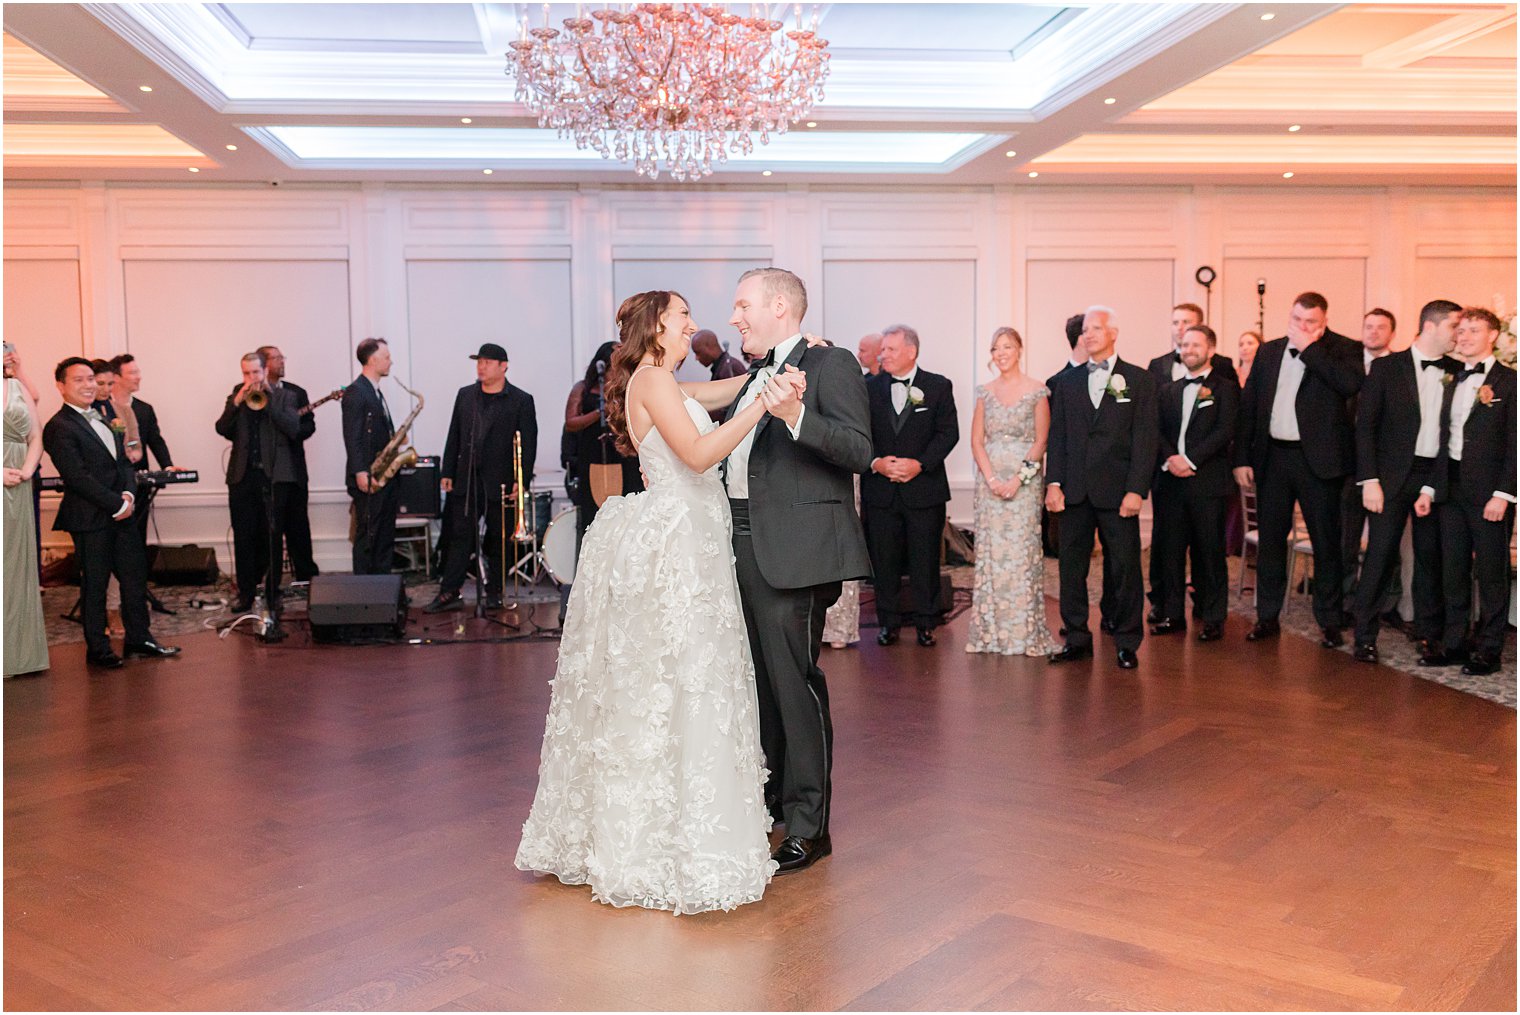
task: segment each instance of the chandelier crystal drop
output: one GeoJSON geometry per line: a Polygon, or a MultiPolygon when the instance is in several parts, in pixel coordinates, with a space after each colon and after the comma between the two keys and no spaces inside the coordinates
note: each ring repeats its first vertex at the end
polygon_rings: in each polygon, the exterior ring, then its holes
{"type": "Polygon", "coordinates": [[[806,115],[822,98],[829,67],[828,42],[816,36],[817,8],[806,30],[799,5],[792,30],[767,16],[768,7],[753,5],[747,18],[716,5],[643,3],[620,9],[598,9],[563,21],[563,31],[547,26],[549,6],[545,4],[543,27],[530,28],[525,19],[519,22],[520,35],[507,55],[507,73],[516,78],[516,97],[546,126],[605,157],[634,162],[637,173],[657,180],[662,167],[679,182],[707,176],[732,153],[751,154],[756,136],[762,145],[806,115]]]}

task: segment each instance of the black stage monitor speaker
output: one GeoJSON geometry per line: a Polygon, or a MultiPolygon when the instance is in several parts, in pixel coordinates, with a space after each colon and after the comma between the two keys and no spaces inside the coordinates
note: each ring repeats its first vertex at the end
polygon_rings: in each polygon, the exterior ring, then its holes
{"type": "Polygon", "coordinates": [[[401,575],[323,575],[314,576],[309,587],[308,612],[313,638],[322,642],[346,642],[396,639],[403,636],[407,613],[404,587],[401,575]]]}
{"type": "Polygon", "coordinates": [[[438,517],[441,512],[440,471],[440,456],[435,456],[420,457],[414,465],[399,469],[394,481],[398,491],[398,514],[413,517],[438,517]]]}
{"type": "Polygon", "coordinates": [[[203,548],[195,544],[179,545],[154,545],[147,546],[150,580],[162,585],[206,586],[215,584],[220,576],[214,548],[209,547],[203,548]]]}

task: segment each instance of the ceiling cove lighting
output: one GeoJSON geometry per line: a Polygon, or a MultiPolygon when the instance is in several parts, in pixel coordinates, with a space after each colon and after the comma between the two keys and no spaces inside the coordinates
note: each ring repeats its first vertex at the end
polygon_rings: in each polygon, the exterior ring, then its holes
{"type": "Polygon", "coordinates": [[[1298,133],[1301,129],[1301,125],[1297,124],[1292,124],[1287,128],[1288,132],[1293,133],[1298,133]]]}
{"type": "Polygon", "coordinates": [[[1287,171],[1282,173],[1282,178],[1286,180],[1294,178],[1295,173],[1291,171],[1287,171]]]}
{"type": "Polygon", "coordinates": [[[139,85],[139,91],[145,93],[150,93],[154,90],[152,86],[148,85],[139,85]]]}

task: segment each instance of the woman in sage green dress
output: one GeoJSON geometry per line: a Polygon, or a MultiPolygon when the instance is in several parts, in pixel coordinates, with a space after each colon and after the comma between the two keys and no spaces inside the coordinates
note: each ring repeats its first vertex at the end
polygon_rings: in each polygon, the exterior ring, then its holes
{"type": "Polygon", "coordinates": [[[13,355],[7,352],[5,363],[5,395],[3,428],[4,544],[3,672],[5,677],[47,669],[49,663],[40,589],[33,509],[32,478],[43,454],[41,430],[32,398],[13,374],[13,355]]]}

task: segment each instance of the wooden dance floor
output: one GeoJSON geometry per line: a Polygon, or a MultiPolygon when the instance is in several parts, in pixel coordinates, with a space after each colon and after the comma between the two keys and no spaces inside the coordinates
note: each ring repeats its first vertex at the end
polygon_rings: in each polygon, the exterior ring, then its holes
{"type": "Polygon", "coordinates": [[[774,881],[763,901],[732,913],[685,917],[593,905],[587,890],[519,873],[511,863],[532,792],[556,643],[340,648],[190,636],[182,659],[89,675],[78,644],[55,648],[52,674],[4,685],[4,1004],[9,1009],[1025,1009],[1514,1009],[1516,1002],[1516,712],[1480,699],[1325,651],[1290,635],[1264,647],[1246,645],[1236,617],[1223,644],[1150,638],[1133,673],[1115,669],[1108,641],[1092,666],[965,655],[963,616],[928,651],[910,643],[825,651],[837,729],[834,856],[808,872],[774,881]]]}

